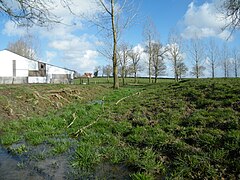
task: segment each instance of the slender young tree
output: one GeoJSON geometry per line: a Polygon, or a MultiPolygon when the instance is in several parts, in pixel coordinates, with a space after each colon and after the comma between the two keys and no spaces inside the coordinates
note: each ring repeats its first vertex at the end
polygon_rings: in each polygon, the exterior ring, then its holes
{"type": "Polygon", "coordinates": [[[186,74],[188,70],[187,66],[183,63],[185,62],[179,62],[177,63],[177,67],[179,78],[180,79],[182,79],[183,76],[186,75],[186,74]]]}
{"type": "Polygon", "coordinates": [[[164,46],[160,43],[153,43],[152,46],[152,71],[154,75],[155,83],[157,83],[157,79],[159,75],[163,75],[165,74],[166,66],[164,62],[165,55],[168,50],[167,47],[162,47],[164,46]]]}
{"type": "Polygon", "coordinates": [[[239,74],[240,60],[240,54],[237,50],[236,48],[234,49],[233,50],[233,62],[234,74],[235,78],[237,78],[239,74]]]}
{"type": "Polygon", "coordinates": [[[103,71],[103,76],[106,75],[107,76],[107,80],[109,83],[109,78],[112,74],[113,73],[112,66],[110,65],[105,65],[107,66],[103,66],[102,73],[103,71]]]}
{"type": "Polygon", "coordinates": [[[144,41],[146,42],[146,46],[145,51],[148,55],[148,69],[149,83],[151,83],[151,79],[152,73],[151,71],[152,67],[152,55],[153,57],[152,48],[152,42],[153,44],[155,40],[156,42],[156,36],[158,36],[158,33],[155,25],[151,18],[148,17],[145,23],[143,33],[144,41]]]}
{"type": "Polygon", "coordinates": [[[231,64],[230,62],[229,51],[226,44],[225,43],[222,47],[221,54],[222,66],[224,74],[225,79],[226,78],[230,76],[230,68],[231,64]]]}
{"type": "Polygon", "coordinates": [[[118,41],[123,30],[127,28],[132,21],[136,15],[131,7],[132,6],[130,0],[119,1],[117,0],[96,0],[98,4],[101,12],[96,15],[98,16],[91,19],[90,22],[97,26],[97,27],[106,32],[106,36],[110,36],[112,40],[112,56],[113,78],[113,88],[118,89],[119,87],[118,70],[117,51],[118,45],[118,41]]]}
{"type": "Polygon", "coordinates": [[[179,79],[179,72],[178,65],[183,62],[182,44],[182,40],[180,35],[177,32],[173,31],[169,34],[168,55],[168,59],[171,60],[173,72],[174,72],[174,77],[177,82],[179,79]]]}
{"type": "Polygon", "coordinates": [[[118,51],[118,55],[119,69],[120,74],[122,79],[123,85],[125,85],[125,78],[127,75],[127,67],[129,60],[128,54],[129,54],[130,49],[127,43],[123,43],[119,45],[118,51]]]}
{"type": "Polygon", "coordinates": [[[196,37],[190,41],[190,45],[188,49],[193,63],[193,67],[191,73],[191,74],[197,78],[204,75],[204,70],[207,69],[203,66],[204,56],[204,47],[201,41],[196,37]]]}
{"type": "Polygon", "coordinates": [[[132,62],[131,63],[132,69],[134,76],[134,83],[137,83],[137,74],[140,70],[141,72],[141,67],[140,63],[141,57],[141,52],[139,50],[135,49],[131,49],[131,50],[128,54],[128,55],[132,62]]]}
{"type": "Polygon", "coordinates": [[[215,71],[217,67],[217,62],[219,58],[219,49],[216,43],[213,39],[210,39],[210,40],[208,44],[208,52],[207,52],[209,63],[210,69],[211,67],[211,72],[212,78],[215,78],[215,71]]]}

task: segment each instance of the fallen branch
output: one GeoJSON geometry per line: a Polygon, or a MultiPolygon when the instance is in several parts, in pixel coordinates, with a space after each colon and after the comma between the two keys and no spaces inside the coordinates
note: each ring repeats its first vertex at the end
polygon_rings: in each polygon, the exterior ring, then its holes
{"type": "Polygon", "coordinates": [[[68,128],[75,122],[76,118],[77,118],[76,113],[73,113],[72,115],[73,117],[73,121],[66,127],[68,128]]]}
{"type": "Polygon", "coordinates": [[[79,93],[72,94],[73,91],[74,93],[74,90],[68,89],[63,89],[58,91],[56,90],[51,90],[47,92],[55,94],[64,93],[65,93],[65,94],[71,97],[76,97],[80,99],[84,98],[82,97],[79,95],[78,96],[79,93]]]}
{"type": "Polygon", "coordinates": [[[103,96],[102,103],[103,101],[102,106],[102,111],[105,112],[104,106],[105,96],[103,96]]]}
{"type": "Polygon", "coordinates": [[[101,116],[99,115],[96,120],[86,126],[85,126],[81,128],[77,131],[74,133],[76,137],[78,137],[80,133],[84,133],[84,130],[88,128],[98,122],[101,116]]]}
{"type": "Polygon", "coordinates": [[[54,93],[56,94],[51,94],[51,96],[56,96],[59,100],[62,99],[69,103],[71,102],[59,94],[54,93]]]}
{"type": "Polygon", "coordinates": [[[141,94],[139,93],[141,92],[137,92],[137,93],[124,97],[117,101],[115,104],[116,105],[122,101],[128,98],[133,96],[141,94]]]}
{"type": "Polygon", "coordinates": [[[57,108],[61,108],[63,105],[61,102],[55,102],[57,108]]]}
{"type": "Polygon", "coordinates": [[[40,95],[39,92],[35,91],[34,92],[33,94],[37,100],[39,99],[43,99],[51,103],[52,105],[52,101],[51,101],[47,98],[40,95]]]}
{"type": "Polygon", "coordinates": [[[9,101],[6,102],[8,103],[6,107],[5,105],[5,110],[8,111],[9,115],[12,116],[13,116],[13,108],[12,110],[11,105],[9,101]]]}

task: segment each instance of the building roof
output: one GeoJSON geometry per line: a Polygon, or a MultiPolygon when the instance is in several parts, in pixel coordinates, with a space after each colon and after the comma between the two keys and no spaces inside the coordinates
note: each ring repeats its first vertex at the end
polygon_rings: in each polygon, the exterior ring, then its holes
{"type": "Polygon", "coordinates": [[[31,61],[33,61],[43,63],[47,65],[53,66],[59,68],[64,69],[70,71],[77,72],[74,70],[70,70],[72,69],[65,68],[58,66],[54,65],[41,61],[27,58],[27,57],[22,56],[7,49],[2,50],[0,52],[2,52],[6,51],[6,52],[14,54],[18,56],[23,57],[31,61]]]}

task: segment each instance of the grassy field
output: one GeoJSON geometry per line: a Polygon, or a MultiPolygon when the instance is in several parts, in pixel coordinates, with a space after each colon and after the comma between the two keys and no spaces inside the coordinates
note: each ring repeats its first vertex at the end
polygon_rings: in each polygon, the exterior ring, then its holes
{"type": "Polygon", "coordinates": [[[162,80],[155,84],[148,84],[146,79],[139,79],[139,86],[133,85],[130,80],[127,86],[122,87],[118,90],[112,90],[110,84],[100,85],[100,81],[89,85],[64,85],[0,86],[1,90],[0,104],[4,110],[1,114],[0,128],[1,144],[12,153],[22,156],[29,154],[32,148],[44,144],[48,144],[48,151],[37,156],[38,161],[70,152],[71,157],[69,161],[72,170],[72,177],[86,179],[110,179],[119,177],[125,179],[240,179],[240,173],[240,79],[199,79],[185,80],[177,83],[169,80],[162,80]],[[38,110],[25,113],[25,106],[34,108],[38,110]],[[21,142],[21,146],[12,145],[21,142]],[[17,116],[20,112],[24,116],[17,116]],[[48,101],[49,97],[55,98],[48,101]],[[23,106],[19,108],[16,104],[23,106]],[[62,103],[57,106],[57,102],[62,103]]]}
{"type": "MultiPolygon", "coordinates": [[[[94,78],[96,77],[92,78],[88,78],[90,79],[84,78],[79,78],[74,80],[74,84],[88,84],[89,82],[90,86],[92,84],[112,84],[113,82],[113,78],[101,77],[94,78]]],[[[137,80],[137,84],[140,85],[149,84],[149,79],[146,77],[138,77],[137,80]]],[[[136,84],[134,78],[130,77],[126,77],[128,78],[125,78],[125,85],[131,85],[136,84]]],[[[174,80],[170,78],[168,79],[158,79],[158,83],[163,82],[161,81],[167,82],[167,81],[171,82],[174,80]]],[[[123,86],[123,82],[122,78],[119,78],[119,82],[120,86],[123,86]]],[[[151,79],[152,84],[154,81],[154,79],[151,79]]]]}

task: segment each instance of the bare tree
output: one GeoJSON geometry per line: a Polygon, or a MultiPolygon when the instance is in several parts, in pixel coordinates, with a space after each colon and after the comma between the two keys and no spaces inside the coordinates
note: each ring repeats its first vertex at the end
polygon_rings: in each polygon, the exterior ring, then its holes
{"type": "MultiPolygon", "coordinates": [[[[60,22],[60,20],[57,16],[52,13],[51,12],[55,2],[51,0],[10,0],[12,1],[6,0],[0,0],[0,13],[5,16],[9,17],[11,20],[20,25],[27,26],[37,25],[42,26],[46,26],[51,22],[60,22]]],[[[66,7],[68,7],[69,3],[69,1],[63,0],[61,0],[62,5],[66,7]]]]}
{"type": "Polygon", "coordinates": [[[183,76],[186,75],[186,74],[188,70],[188,69],[184,62],[178,62],[177,65],[177,67],[179,79],[182,79],[183,76]]]}
{"type": "Polygon", "coordinates": [[[219,58],[219,49],[216,43],[213,39],[210,39],[210,40],[208,44],[208,51],[207,53],[209,62],[208,62],[211,69],[211,72],[212,78],[215,78],[215,70],[217,67],[217,62],[219,58]]]}
{"type": "Polygon", "coordinates": [[[132,68],[132,69],[134,76],[134,82],[137,83],[137,73],[142,70],[140,63],[141,57],[141,53],[140,51],[135,49],[130,49],[132,50],[128,53],[129,55],[130,60],[131,58],[132,64],[131,62],[132,68]]]}
{"type": "Polygon", "coordinates": [[[143,34],[144,40],[145,40],[147,45],[146,46],[145,51],[148,55],[148,71],[149,79],[149,83],[151,83],[151,78],[152,74],[151,70],[152,64],[152,44],[156,39],[156,35],[157,37],[158,33],[155,26],[153,21],[148,17],[144,26],[143,34]]]}
{"type": "Polygon", "coordinates": [[[197,78],[204,75],[204,70],[207,69],[203,66],[204,56],[204,47],[201,41],[196,36],[196,38],[191,40],[190,43],[190,45],[188,49],[193,63],[193,67],[191,73],[191,74],[197,78]]]}
{"type": "Polygon", "coordinates": [[[39,48],[38,44],[38,40],[33,36],[29,35],[22,37],[15,42],[9,43],[7,49],[10,50],[10,51],[27,58],[30,59],[37,59],[39,48]]]}
{"type": "Polygon", "coordinates": [[[114,79],[113,86],[115,89],[119,88],[118,72],[117,51],[118,42],[120,35],[123,31],[123,30],[127,28],[132,21],[136,15],[133,10],[135,9],[129,7],[131,7],[132,6],[130,0],[119,1],[115,0],[96,0],[101,10],[100,13],[98,13],[97,17],[91,18],[90,22],[97,26],[102,31],[106,32],[106,35],[111,37],[112,39],[112,49],[113,79],[114,79]]]}
{"type": "Polygon", "coordinates": [[[236,50],[238,49],[233,49],[233,64],[234,68],[233,66],[234,70],[234,74],[236,78],[237,78],[239,74],[238,73],[240,65],[240,55],[238,51],[236,50]]]}
{"type": "Polygon", "coordinates": [[[180,36],[175,32],[174,31],[169,34],[168,55],[168,59],[171,60],[173,68],[174,73],[174,77],[177,82],[179,80],[179,76],[178,63],[179,65],[182,61],[183,62],[182,44],[182,40],[180,36]]]}
{"type": "Polygon", "coordinates": [[[222,63],[222,67],[224,72],[224,77],[226,78],[230,76],[230,70],[231,64],[229,55],[229,51],[226,44],[225,43],[222,47],[221,54],[222,63]]]}
{"type": "Polygon", "coordinates": [[[222,11],[226,18],[227,22],[229,22],[226,26],[225,28],[231,28],[233,33],[234,29],[235,30],[240,28],[240,1],[238,0],[224,0],[222,7],[222,11]]]}
{"type": "Polygon", "coordinates": [[[106,65],[105,67],[104,65],[102,72],[103,70],[103,75],[106,75],[107,77],[108,83],[109,81],[109,77],[112,75],[113,71],[112,66],[110,65],[106,65]]]}
{"type": "Polygon", "coordinates": [[[129,60],[128,54],[130,50],[130,49],[127,43],[123,43],[119,45],[118,51],[118,55],[119,69],[120,74],[122,79],[123,85],[125,85],[125,78],[127,75],[127,67],[129,60]]]}
{"type": "Polygon", "coordinates": [[[157,83],[157,79],[159,75],[163,75],[165,74],[166,66],[164,62],[165,55],[168,50],[168,48],[166,47],[162,47],[164,46],[160,43],[156,43],[152,44],[152,71],[154,75],[155,81],[155,83],[157,83]]]}

